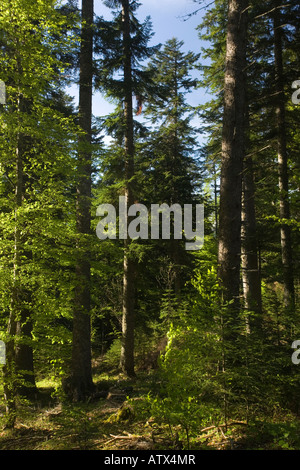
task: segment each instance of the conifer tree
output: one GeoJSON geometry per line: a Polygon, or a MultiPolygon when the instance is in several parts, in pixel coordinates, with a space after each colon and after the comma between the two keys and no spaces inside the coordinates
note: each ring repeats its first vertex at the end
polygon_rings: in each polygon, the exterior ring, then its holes
{"type": "MultiPolygon", "coordinates": [[[[130,28],[130,2],[127,0],[122,0],[122,39],[123,61],[124,85],[124,136],[125,192],[124,192],[126,204],[128,208],[134,203],[133,176],[134,178],[134,151],[133,106],[132,67],[131,35],[130,28]]],[[[135,376],[134,365],[134,343],[135,287],[135,275],[134,262],[130,254],[130,241],[128,237],[124,240],[123,281],[123,307],[122,330],[122,345],[120,361],[120,366],[122,370],[130,376],[135,376]]]]}
{"type": "MultiPolygon", "coordinates": [[[[192,106],[188,104],[186,96],[197,86],[197,80],[192,76],[200,56],[190,51],[183,53],[184,42],[173,37],[158,51],[148,65],[148,69],[151,73],[159,91],[159,97],[150,97],[145,107],[145,116],[150,120],[151,126],[145,145],[145,164],[148,165],[147,174],[148,184],[146,189],[147,199],[170,205],[177,204],[183,205],[199,201],[201,178],[198,162],[196,132],[191,123],[195,111],[192,106]]],[[[177,240],[171,239],[168,249],[170,260],[174,267],[174,290],[178,296],[185,282],[183,265],[188,262],[183,245],[177,240]]]]}
{"type": "MultiPolygon", "coordinates": [[[[253,146],[253,135],[252,131],[254,117],[253,110],[253,100],[257,95],[257,91],[252,91],[257,71],[253,70],[253,55],[257,47],[255,43],[257,36],[257,26],[252,18],[258,13],[250,8],[249,31],[247,39],[247,64],[245,68],[245,81],[247,74],[247,99],[245,103],[245,124],[244,128],[245,138],[245,155],[242,174],[242,228],[241,241],[242,255],[241,259],[242,267],[244,306],[250,312],[256,312],[256,318],[261,317],[261,309],[260,272],[258,264],[258,238],[255,205],[255,196],[254,173],[256,166],[254,159],[255,153],[253,146]]],[[[221,85],[224,81],[224,68],[221,63],[225,60],[227,5],[223,2],[215,2],[215,6],[207,12],[202,23],[199,27],[201,39],[210,41],[211,45],[202,50],[204,58],[210,58],[211,65],[202,67],[203,71],[202,86],[209,86],[213,99],[204,106],[200,107],[202,118],[206,124],[209,137],[204,150],[206,157],[206,161],[213,170],[216,176],[221,165],[220,157],[221,151],[221,134],[220,130],[223,120],[222,110],[224,98],[224,89],[221,85]]],[[[219,220],[216,215],[216,226],[219,220]]],[[[217,206],[217,200],[215,196],[215,203],[217,206]]],[[[245,15],[249,16],[246,10],[245,15]]]]}
{"type": "Polygon", "coordinates": [[[294,278],[293,274],[292,249],[291,230],[288,222],[290,218],[289,195],[288,155],[287,150],[286,119],[284,81],[284,69],[282,43],[283,31],[282,33],[283,21],[281,17],[281,2],[276,1],[273,14],[274,42],[274,63],[275,69],[276,105],[277,131],[278,155],[278,172],[279,182],[280,214],[281,224],[280,231],[283,272],[284,294],[284,299],[285,305],[288,309],[293,310],[295,305],[294,278]]]}
{"type": "Polygon", "coordinates": [[[246,50],[247,0],[242,0],[229,0],[225,67],[224,98],[223,130],[222,137],[222,161],[220,195],[219,236],[219,252],[218,259],[220,280],[223,290],[225,302],[232,302],[231,309],[234,313],[230,323],[234,325],[239,307],[240,283],[241,222],[242,171],[245,148],[245,103],[246,83],[245,78],[246,50]]]}
{"type": "MultiPolygon", "coordinates": [[[[110,97],[115,99],[118,103],[122,102],[122,112],[119,116],[118,124],[120,131],[116,133],[122,143],[123,153],[123,194],[128,208],[134,203],[136,194],[135,181],[135,142],[133,112],[133,96],[142,96],[151,84],[147,82],[148,74],[142,70],[140,62],[149,57],[154,49],[146,46],[151,36],[151,24],[149,18],[141,25],[134,14],[139,5],[136,1],[122,0],[108,0],[104,3],[109,7],[115,9],[115,17],[112,23],[106,23],[106,29],[103,21],[99,21],[99,40],[96,46],[96,51],[102,53],[102,57],[99,61],[96,82],[101,89],[110,97]],[[116,72],[121,72],[121,79],[116,78],[116,72]]],[[[135,312],[135,260],[131,248],[131,240],[125,236],[124,241],[123,280],[122,349],[121,348],[120,369],[129,376],[134,376],[134,322],[135,312]]],[[[130,218],[127,219],[127,227],[130,222],[130,218]]]]}
{"type": "Polygon", "coordinates": [[[79,125],[82,131],[78,143],[77,166],[78,173],[77,180],[77,226],[78,238],[77,242],[76,281],[73,317],[72,367],[69,389],[75,401],[82,400],[92,392],[93,387],[91,364],[91,319],[90,315],[91,303],[91,288],[89,238],[91,231],[91,204],[92,154],[91,147],[93,66],[93,38],[94,4],[93,0],[83,0],[81,14],[81,37],[79,83],[79,125]]]}

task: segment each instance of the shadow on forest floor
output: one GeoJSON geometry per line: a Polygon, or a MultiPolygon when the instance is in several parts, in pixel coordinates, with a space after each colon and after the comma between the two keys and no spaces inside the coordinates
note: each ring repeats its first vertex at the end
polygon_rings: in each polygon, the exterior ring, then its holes
{"type": "MultiPolygon", "coordinates": [[[[73,404],[55,395],[53,387],[39,387],[39,395],[37,399],[20,405],[15,430],[0,430],[0,450],[170,450],[179,450],[185,447],[185,443],[179,439],[175,427],[171,430],[169,425],[157,421],[146,412],[144,407],[145,397],[155,382],[155,371],[148,374],[144,373],[132,381],[119,375],[111,376],[99,376],[96,384],[98,389],[106,392],[104,397],[91,399],[84,403],[73,404]]],[[[191,443],[190,450],[296,450],[300,449],[300,423],[297,417],[287,419],[282,416],[272,420],[257,419],[249,424],[239,421],[233,422],[226,427],[220,424],[207,426],[199,431],[199,435],[191,443]]],[[[0,416],[4,417],[3,405],[0,409],[0,416]]]]}

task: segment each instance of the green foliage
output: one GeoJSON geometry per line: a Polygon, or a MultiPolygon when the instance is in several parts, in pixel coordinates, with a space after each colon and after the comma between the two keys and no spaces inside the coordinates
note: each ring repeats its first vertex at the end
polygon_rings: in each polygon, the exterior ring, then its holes
{"type": "Polygon", "coordinates": [[[203,276],[198,270],[191,283],[195,290],[191,302],[184,302],[177,308],[177,314],[170,326],[167,334],[168,342],[165,352],[161,355],[160,365],[161,388],[158,396],[149,397],[152,405],[151,411],[155,417],[160,417],[171,426],[179,426],[185,434],[186,444],[189,448],[191,438],[196,436],[203,425],[214,419],[218,419],[222,409],[223,390],[221,369],[222,359],[222,347],[220,323],[220,309],[217,280],[215,271],[213,267],[203,276]]]}
{"type": "MultiPolygon", "coordinates": [[[[126,92],[123,73],[123,36],[122,13],[122,2],[116,1],[113,6],[116,10],[112,21],[106,21],[101,18],[96,18],[95,51],[98,55],[96,75],[96,86],[111,100],[117,102],[123,100],[126,92]]],[[[130,18],[130,45],[132,76],[132,85],[133,93],[137,96],[147,94],[147,90],[155,93],[155,89],[151,84],[151,76],[146,72],[142,70],[141,63],[150,57],[156,51],[157,47],[150,47],[148,44],[153,35],[152,30],[152,24],[148,16],[143,23],[140,22],[135,14],[139,6],[138,2],[129,2],[130,18]]]]}
{"type": "MultiPolygon", "coordinates": [[[[137,18],[138,2],[130,1],[132,93],[137,105],[134,127],[135,153],[134,186],[136,199],[148,207],[153,203],[205,203],[205,241],[203,249],[195,253],[186,252],[182,243],[174,244],[174,240],[154,241],[136,240],[130,244],[130,257],[135,261],[135,337],[137,366],[146,371],[135,405],[135,418],[145,421],[150,415],[169,429],[174,447],[182,440],[185,448],[193,448],[203,427],[229,423],[231,419],[245,418],[249,424],[246,441],[251,448],[299,449],[299,426],[288,415],[291,411],[299,415],[298,392],[300,383],[297,366],[291,363],[291,341],[300,338],[298,304],[292,312],[284,307],[280,237],[280,227],[283,222],[291,227],[294,250],[296,300],[299,305],[299,107],[290,102],[291,82],[299,78],[299,4],[292,0],[289,8],[282,8],[288,161],[290,181],[289,199],[291,211],[290,219],[280,219],[275,116],[275,76],[271,14],[267,11],[271,3],[252,2],[249,14],[247,85],[250,125],[246,152],[253,157],[259,265],[262,282],[262,330],[254,334],[249,327],[254,313],[241,309],[233,325],[228,306],[223,304],[217,274],[218,217],[224,66],[228,3],[218,0],[209,6],[198,29],[200,39],[207,41],[201,53],[183,52],[184,42],[174,37],[159,47],[148,47],[153,35],[150,17],[141,22],[137,18]],[[196,108],[189,105],[189,93],[197,87],[205,88],[210,96],[205,105],[196,108]],[[207,140],[199,150],[198,132],[206,132],[207,140]],[[194,116],[201,117],[199,127],[192,126],[194,116]],[[284,423],[280,413],[287,413],[284,423]]],[[[99,375],[105,373],[110,385],[119,367],[122,306],[123,243],[118,240],[99,241],[95,234],[97,222],[96,209],[101,202],[116,205],[125,185],[124,145],[125,123],[123,106],[127,89],[124,79],[121,0],[107,0],[105,4],[114,10],[112,22],[95,17],[94,66],[94,86],[117,107],[110,116],[94,119],[92,154],[93,177],[91,234],[79,238],[76,234],[76,156],[81,133],[77,126],[78,114],[65,88],[76,80],[80,35],[77,2],[3,0],[0,9],[0,79],[6,83],[6,105],[0,105],[0,338],[16,351],[25,347],[34,354],[34,370],[18,370],[14,356],[9,356],[9,368],[1,367],[1,396],[5,389],[9,400],[1,404],[0,416],[6,404],[10,409],[12,425],[19,414],[14,402],[17,390],[30,385],[30,376],[42,391],[51,387],[52,398],[63,401],[65,408],[61,424],[73,429],[73,446],[82,449],[89,448],[91,435],[100,431],[86,406],[67,407],[60,385],[71,365],[72,333],[76,257],[79,243],[86,248],[91,266],[91,314],[93,359],[99,375]],[[107,144],[101,141],[101,133],[113,139],[107,144]],[[6,331],[12,324],[16,331],[6,331]],[[30,333],[24,331],[31,324],[30,333]]],[[[29,402],[19,398],[16,405],[29,408],[29,402]]],[[[101,416],[106,413],[100,406],[97,410],[101,416]]]]}
{"type": "MultiPolygon", "coordinates": [[[[0,13],[1,33],[1,49],[0,58],[1,76],[6,84],[6,104],[1,108],[0,123],[2,137],[1,142],[0,173],[0,202],[1,206],[0,229],[1,278],[0,297],[2,301],[0,327],[7,330],[6,339],[8,355],[4,378],[6,394],[10,396],[11,410],[14,414],[14,395],[17,390],[34,390],[34,376],[32,360],[26,361],[23,357],[30,358],[33,350],[41,361],[44,351],[40,344],[48,345],[48,352],[55,344],[64,345],[70,340],[53,331],[53,321],[70,310],[72,277],[68,271],[74,251],[74,200],[73,191],[75,167],[73,159],[78,132],[70,102],[61,90],[64,70],[68,65],[60,57],[73,52],[74,43],[72,35],[64,34],[72,22],[56,8],[57,2],[39,1],[37,5],[24,1],[3,2],[0,13]]],[[[50,369],[60,360],[59,370],[63,363],[55,353],[46,357],[50,369]]]]}

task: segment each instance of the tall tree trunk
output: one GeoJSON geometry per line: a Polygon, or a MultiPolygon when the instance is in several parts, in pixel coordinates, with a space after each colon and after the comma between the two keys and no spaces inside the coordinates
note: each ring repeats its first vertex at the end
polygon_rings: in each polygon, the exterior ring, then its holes
{"type": "MultiPolygon", "coordinates": [[[[178,61],[175,53],[174,62],[174,104],[174,113],[172,122],[174,126],[174,133],[171,146],[172,156],[171,154],[172,173],[172,199],[170,202],[171,205],[181,202],[177,186],[177,179],[179,175],[178,168],[178,163],[181,157],[179,151],[178,123],[179,119],[178,100],[179,91],[178,88],[178,61]]],[[[181,282],[181,264],[179,244],[178,240],[171,238],[171,258],[174,264],[174,293],[179,299],[180,297],[182,287],[181,282]]],[[[174,224],[172,221],[172,229],[174,229],[174,224]]]]}
{"type": "Polygon", "coordinates": [[[244,305],[247,310],[254,313],[253,321],[248,324],[259,327],[261,324],[262,304],[260,272],[258,264],[258,254],[257,239],[256,224],[255,201],[255,194],[253,174],[253,162],[251,157],[247,157],[245,160],[244,170],[243,187],[242,222],[242,275],[243,285],[244,305]]]}
{"type": "Polygon", "coordinates": [[[275,75],[276,93],[276,112],[277,126],[278,158],[279,194],[281,228],[280,226],[281,247],[283,271],[284,297],[285,306],[292,311],[295,304],[294,280],[293,273],[292,250],[291,232],[290,227],[286,222],[290,219],[289,196],[288,159],[287,153],[286,134],[285,106],[284,83],[283,67],[282,44],[282,26],[280,10],[280,2],[276,0],[276,8],[273,14],[274,36],[275,75]]]}
{"type": "MultiPolygon", "coordinates": [[[[32,255],[24,250],[24,243],[25,243],[23,231],[20,225],[20,216],[19,212],[23,205],[25,194],[26,176],[24,173],[24,162],[26,158],[26,152],[30,150],[31,142],[29,142],[19,128],[17,135],[15,156],[16,163],[15,204],[14,258],[13,263],[13,281],[10,310],[7,332],[6,357],[6,364],[4,368],[4,392],[6,400],[7,422],[7,427],[13,427],[16,416],[16,407],[15,400],[17,393],[29,397],[33,395],[36,391],[33,361],[33,352],[32,347],[29,343],[32,338],[32,329],[31,310],[25,306],[31,294],[23,285],[20,271],[25,259],[30,259],[32,255]]],[[[19,91],[17,110],[20,115],[28,111],[28,105],[19,91]]],[[[22,126],[22,120],[19,125],[22,126]]]]}
{"type": "MultiPolygon", "coordinates": [[[[132,84],[132,62],[130,44],[131,39],[130,34],[130,9],[129,0],[122,0],[123,47],[124,65],[124,86],[125,90],[124,109],[125,131],[124,141],[125,173],[125,199],[128,208],[134,203],[132,176],[134,176],[134,146],[133,123],[132,84]]],[[[135,263],[130,254],[130,241],[127,237],[124,241],[123,284],[123,305],[122,328],[122,343],[120,361],[120,369],[129,376],[135,376],[134,365],[134,335],[135,281],[135,263]]]]}
{"type": "Polygon", "coordinates": [[[235,323],[239,309],[240,282],[241,232],[241,211],[242,177],[244,149],[244,133],[245,87],[245,74],[244,69],[246,54],[246,48],[247,0],[229,0],[226,53],[226,61],[224,95],[224,108],[222,142],[222,159],[220,193],[219,232],[218,259],[220,283],[223,291],[223,300],[232,302],[230,309],[229,327],[235,323]]]}
{"type": "MultiPolygon", "coordinates": [[[[33,327],[32,314],[30,306],[32,301],[32,291],[24,286],[21,281],[19,293],[19,312],[16,321],[16,339],[15,352],[16,368],[19,374],[22,378],[22,382],[18,387],[18,394],[30,398],[34,396],[37,392],[34,369],[34,361],[32,344],[32,333],[33,327]]],[[[19,173],[19,185],[22,185],[15,191],[21,193],[17,199],[19,204],[23,205],[23,200],[26,199],[26,194],[30,189],[30,176],[23,171],[23,166],[24,162],[29,163],[34,145],[32,138],[21,132],[19,136],[19,173]]],[[[26,234],[20,235],[19,244],[20,258],[28,263],[32,261],[32,252],[25,249],[27,238],[26,234]]],[[[20,109],[21,113],[32,113],[32,104],[31,100],[26,99],[22,96],[20,99],[20,109]]]]}
{"type": "Polygon", "coordinates": [[[78,236],[77,249],[76,276],[75,296],[73,316],[73,332],[72,371],[69,392],[75,401],[84,399],[92,392],[94,387],[92,379],[91,356],[90,283],[90,258],[88,244],[91,231],[91,137],[92,115],[92,91],[93,69],[92,65],[93,51],[93,21],[94,7],[93,0],[82,0],[82,16],[80,62],[79,109],[79,125],[84,133],[79,139],[77,163],[78,167],[77,194],[77,232],[78,236]]]}
{"type": "Polygon", "coordinates": [[[14,244],[13,279],[13,283],[9,318],[7,330],[6,355],[6,363],[4,369],[4,394],[6,402],[6,427],[10,428],[14,427],[16,416],[16,406],[17,382],[16,359],[15,345],[16,341],[17,322],[20,312],[19,307],[20,281],[19,277],[20,261],[20,243],[21,231],[19,225],[19,220],[18,211],[22,205],[23,197],[23,161],[20,157],[19,140],[20,135],[18,135],[18,141],[16,149],[16,175],[15,198],[15,221],[14,244]]]}
{"type": "MultiPolygon", "coordinates": [[[[253,161],[251,155],[246,155],[244,161],[242,191],[242,221],[241,244],[242,278],[244,302],[245,309],[249,311],[250,315],[248,319],[248,326],[251,332],[256,333],[261,331],[262,321],[262,308],[261,285],[260,272],[258,260],[257,228],[256,221],[255,198],[255,188],[253,166],[253,161]]],[[[247,108],[246,111],[247,142],[249,142],[249,112],[247,108]]],[[[249,150],[249,145],[246,146],[249,150]]]]}
{"type": "MultiPolygon", "coordinates": [[[[16,325],[16,338],[17,340],[15,350],[15,355],[16,369],[22,378],[22,383],[18,386],[17,391],[19,395],[29,398],[34,397],[37,393],[37,389],[35,380],[34,361],[33,349],[31,345],[32,337],[33,325],[31,317],[31,311],[23,305],[21,312],[16,325]]],[[[22,290],[22,299],[30,304],[31,292],[22,290]]]]}
{"type": "Polygon", "coordinates": [[[218,176],[217,178],[216,164],[214,160],[213,165],[213,175],[214,195],[214,209],[215,229],[215,236],[218,237],[218,230],[219,226],[218,219],[219,214],[218,213],[218,188],[217,184],[218,176]]]}

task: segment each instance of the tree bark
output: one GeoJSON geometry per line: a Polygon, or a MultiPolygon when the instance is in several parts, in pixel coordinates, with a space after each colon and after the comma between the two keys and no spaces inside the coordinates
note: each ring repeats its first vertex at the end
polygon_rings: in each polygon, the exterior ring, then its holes
{"type": "Polygon", "coordinates": [[[16,175],[15,198],[15,221],[14,244],[13,279],[9,319],[7,329],[6,354],[6,363],[4,369],[4,394],[6,402],[6,428],[13,428],[16,420],[16,406],[17,384],[16,355],[15,346],[16,342],[17,320],[20,313],[19,308],[20,286],[19,276],[20,262],[20,230],[18,216],[18,211],[22,205],[23,197],[23,161],[20,157],[19,140],[20,136],[18,135],[18,140],[16,150],[16,175]]]}
{"type": "MultiPolygon", "coordinates": [[[[15,353],[16,369],[22,378],[22,383],[19,384],[17,390],[18,394],[30,398],[35,396],[37,392],[34,369],[34,360],[32,344],[32,333],[33,327],[31,307],[32,293],[31,288],[26,288],[21,280],[18,290],[17,296],[19,305],[17,309],[18,313],[16,317],[16,336],[15,353]]],[[[16,189],[16,201],[17,207],[22,207],[25,199],[27,191],[30,191],[30,176],[23,171],[24,162],[30,163],[30,159],[31,151],[34,146],[33,138],[20,133],[18,147],[18,159],[19,161],[17,165],[18,181],[16,189]]],[[[16,256],[20,261],[20,263],[24,264],[32,262],[32,252],[24,248],[28,239],[25,230],[17,226],[15,244],[16,250],[20,252],[16,256]]],[[[31,113],[32,105],[30,100],[26,100],[23,96],[20,99],[20,109],[21,113],[31,113]]]]}
{"type": "Polygon", "coordinates": [[[244,163],[243,182],[242,224],[242,275],[244,302],[245,309],[249,311],[250,315],[248,324],[251,332],[256,332],[260,330],[262,324],[261,320],[262,310],[261,285],[260,272],[258,262],[258,253],[256,223],[255,198],[255,189],[253,171],[253,162],[251,156],[247,156],[244,163]]]}
{"type": "MultiPolygon", "coordinates": [[[[123,27],[124,87],[125,94],[124,99],[124,114],[125,126],[124,147],[125,169],[125,199],[128,208],[134,203],[133,189],[134,163],[134,145],[133,122],[132,85],[132,61],[130,43],[130,6],[128,0],[122,0],[122,25],[123,27]]],[[[135,263],[130,254],[130,241],[128,238],[124,240],[123,282],[123,305],[122,328],[122,343],[120,361],[120,367],[123,372],[129,376],[135,376],[134,365],[134,318],[135,314],[134,310],[135,304],[135,263]]]]}
{"type": "Polygon", "coordinates": [[[91,137],[92,115],[92,91],[93,69],[92,65],[93,51],[93,21],[94,7],[93,0],[82,0],[82,16],[80,62],[79,109],[79,125],[84,134],[79,138],[78,147],[77,166],[78,170],[77,189],[77,232],[78,236],[77,247],[76,280],[73,319],[72,369],[68,391],[75,402],[84,399],[94,390],[91,365],[91,331],[90,308],[91,301],[90,296],[90,258],[88,246],[91,229],[91,137]]]}
{"type": "Polygon", "coordinates": [[[219,230],[218,259],[218,273],[223,293],[223,302],[230,302],[230,324],[234,325],[239,310],[240,284],[241,234],[241,211],[242,177],[244,149],[245,101],[245,74],[244,70],[246,51],[247,0],[229,0],[226,52],[226,60],[224,94],[224,107],[222,141],[222,157],[220,195],[219,230]]]}
{"type": "Polygon", "coordinates": [[[274,37],[275,78],[276,90],[276,110],[277,132],[277,147],[278,165],[280,217],[281,221],[280,233],[283,274],[284,298],[285,307],[292,311],[295,306],[295,296],[294,285],[292,244],[290,227],[287,222],[290,218],[289,195],[288,158],[287,152],[286,133],[285,103],[283,65],[282,44],[282,29],[280,9],[280,2],[277,0],[275,9],[273,15],[274,37]]]}
{"type": "MultiPolygon", "coordinates": [[[[262,307],[261,284],[261,279],[258,258],[258,246],[255,201],[255,188],[253,162],[251,155],[246,155],[244,159],[242,187],[242,213],[241,252],[242,278],[244,302],[244,307],[249,313],[247,320],[247,325],[250,333],[257,333],[261,332],[262,322],[262,307]]],[[[249,152],[250,146],[250,123],[248,101],[246,97],[245,102],[245,135],[246,147],[249,152]]]]}
{"type": "MultiPolygon", "coordinates": [[[[34,363],[33,349],[30,343],[32,340],[32,334],[33,326],[30,309],[23,306],[16,325],[16,334],[15,357],[16,369],[22,378],[22,383],[17,388],[17,394],[27,398],[33,398],[37,393],[37,389],[35,380],[34,363]]],[[[22,290],[22,297],[27,303],[31,297],[31,292],[22,290]]]]}
{"type": "MultiPolygon", "coordinates": [[[[25,259],[31,259],[32,255],[24,250],[25,237],[23,228],[21,227],[19,213],[23,205],[26,191],[26,176],[24,173],[24,163],[27,151],[29,151],[32,144],[24,135],[21,130],[18,130],[16,139],[15,162],[16,160],[15,207],[14,255],[13,266],[13,281],[9,319],[7,329],[6,358],[6,364],[4,368],[4,392],[6,401],[7,427],[13,427],[16,417],[16,406],[15,399],[17,394],[29,397],[36,393],[36,389],[33,360],[33,352],[32,347],[29,343],[32,338],[32,328],[31,311],[25,305],[31,294],[29,290],[24,287],[20,271],[25,259]]],[[[17,110],[20,116],[29,110],[26,102],[19,91],[17,110]]],[[[19,73],[21,73],[21,67],[18,63],[19,73]]],[[[18,126],[22,127],[22,119],[18,126]]]]}

